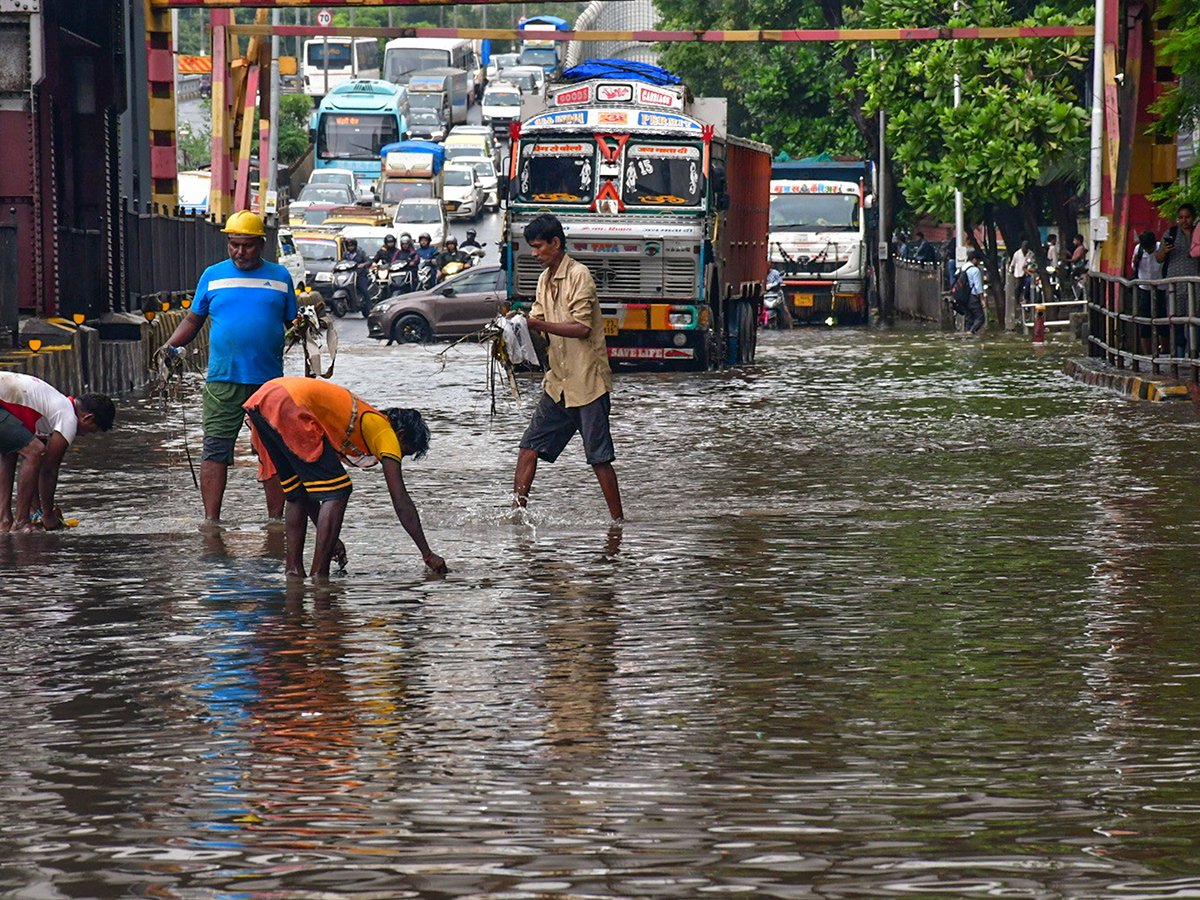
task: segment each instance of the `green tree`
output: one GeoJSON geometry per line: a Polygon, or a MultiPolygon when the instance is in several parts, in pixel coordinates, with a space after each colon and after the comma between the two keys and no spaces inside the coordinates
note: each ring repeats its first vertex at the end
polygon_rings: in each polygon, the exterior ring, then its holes
{"type": "MultiPolygon", "coordinates": [[[[1200,134],[1200,6],[1192,0],[1161,0],[1155,12],[1165,35],[1157,42],[1162,57],[1170,61],[1177,82],[1166,91],[1150,109],[1161,117],[1154,128],[1158,133],[1170,137],[1189,130],[1200,134]]],[[[1162,204],[1165,213],[1171,218],[1181,202],[1200,203],[1200,179],[1192,178],[1189,183],[1170,185],[1151,194],[1152,199],[1162,204]]]]}
{"type": "MultiPolygon", "coordinates": [[[[998,230],[1010,248],[1025,238],[1036,238],[1038,226],[1048,208],[1064,237],[1074,232],[1086,162],[1089,115],[1080,100],[1089,65],[1088,46],[1080,39],[1024,39],[1003,41],[963,40],[955,41],[877,42],[875,64],[860,66],[855,84],[864,94],[866,113],[888,112],[887,136],[904,199],[917,214],[930,214],[944,221],[952,218],[955,190],[963,191],[968,223],[983,224],[987,237],[983,244],[995,266],[998,230]],[[956,72],[961,80],[962,103],[954,108],[953,85],[956,72]]],[[[952,3],[941,0],[917,12],[903,0],[865,0],[860,18],[864,27],[984,27],[1087,24],[1091,6],[1068,13],[1049,5],[1038,6],[1027,18],[1016,18],[1007,0],[973,5],[956,17],[952,3]]],[[[993,267],[994,285],[1002,283],[993,267]]]]}

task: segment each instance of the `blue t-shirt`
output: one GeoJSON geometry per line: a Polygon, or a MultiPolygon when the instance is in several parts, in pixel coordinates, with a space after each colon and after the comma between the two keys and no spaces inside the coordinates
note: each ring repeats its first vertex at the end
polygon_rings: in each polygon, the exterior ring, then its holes
{"type": "Polygon", "coordinates": [[[291,276],[283,266],[265,261],[254,271],[239,270],[230,259],[206,268],[199,281],[192,310],[198,315],[210,317],[210,341],[208,379],[212,381],[259,385],[283,375],[282,361],[285,325],[297,316],[297,303],[291,276]]]}

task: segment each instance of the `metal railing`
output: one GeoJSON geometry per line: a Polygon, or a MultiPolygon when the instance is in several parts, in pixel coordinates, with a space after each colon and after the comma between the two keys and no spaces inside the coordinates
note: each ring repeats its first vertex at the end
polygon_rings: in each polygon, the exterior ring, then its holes
{"type": "MultiPolygon", "coordinates": [[[[223,223],[199,216],[154,206],[140,209],[137,203],[126,206],[124,224],[126,279],[125,307],[127,311],[140,311],[149,303],[156,309],[157,300],[147,299],[163,293],[178,294],[194,291],[199,277],[207,266],[228,259],[227,238],[221,231],[223,223]]],[[[268,222],[264,259],[276,259],[277,226],[268,222]]]]}
{"type": "Polygon", "coordinates": [[[1171,375],[1186,380],[1200,382],[1200,277],[1193,276],[1151,280],[1128,280],[1117,276],[1092,272],[1089,279],[1091,295],[1087,304],[1089,331],[1087,339],[1089,356],[1102,359],[1117,368],[1171,375]]]}
{"type": "Polygon", "coordinates": [[[895,309],[898,314],[911,318],[938,323],[944,327],[954,327],[954,313],[944,296],[947,289],[946,283],[945,266],[944,262],[926,263],[909,260],[898,259],[894,261],[895,267],[895,309]]]}

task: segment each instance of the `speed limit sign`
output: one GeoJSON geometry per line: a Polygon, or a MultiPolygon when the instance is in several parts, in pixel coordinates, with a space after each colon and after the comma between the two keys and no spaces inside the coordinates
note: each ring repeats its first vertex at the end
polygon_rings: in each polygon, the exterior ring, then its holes
{"type": "Polygon", "coordinates": [[[330,10],[324,9],[317,12],[317,23],[321,26],[328,26],[332,24],[332,14],[330,10]]]}

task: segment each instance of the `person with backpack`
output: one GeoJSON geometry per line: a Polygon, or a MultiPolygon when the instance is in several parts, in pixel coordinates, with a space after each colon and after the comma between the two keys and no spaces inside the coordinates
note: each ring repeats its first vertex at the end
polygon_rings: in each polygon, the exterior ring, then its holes
{"type": "MultiPolygon", "coordinates": [[[[1190,256],[1190,248],[1193,242],[1196,211],[1192,203],[1182,203],[1177,210],[1176,222],[1163,235],[1154,259],[1162,264],[1162,278],[1171,278],[1191,276],[1200,276],[1200,259],[1190,256]]],[[[1180,285],[1170,285],[1168,289],[1167,315],[1186,315],[1187,289],[1179,290],[1180,285]]],[[[1181,325],[1174,325],[1172,329],[1175,355],[1182,357],[1187,355],[1186,329],[1181,325]]]]}
{"type": "Polygon", "coordinates": [[[964,335],[969,336],[976,336],[986,323],[986,303],[983,279],[979,264],[984,258],[983,252],[978,249],[971,251],[959,277],[966,277],[968,294],[965,304],[964,335]]]}

